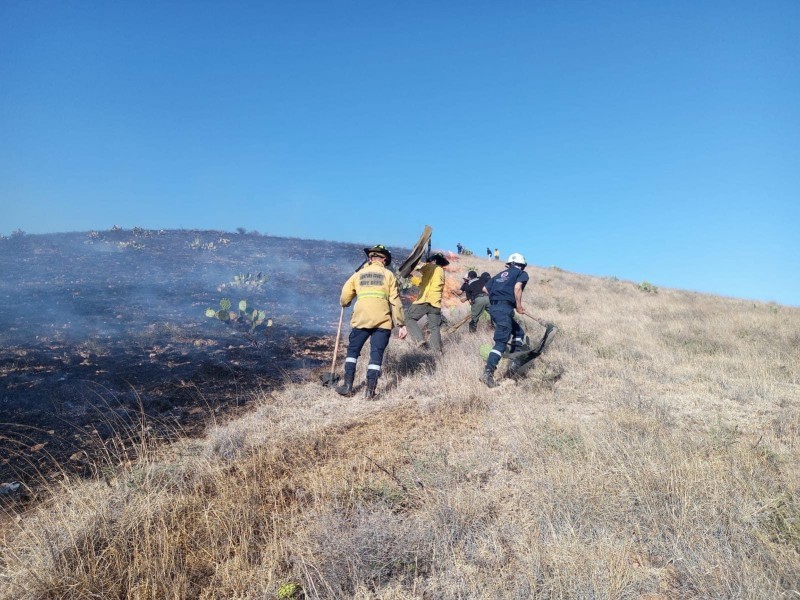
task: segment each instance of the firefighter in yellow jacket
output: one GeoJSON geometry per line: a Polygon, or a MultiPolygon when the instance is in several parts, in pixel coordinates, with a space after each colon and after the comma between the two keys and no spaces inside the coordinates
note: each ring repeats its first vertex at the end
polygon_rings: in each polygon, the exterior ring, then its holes
{"type": "Polygon", "coordinates": [[[420,294],[416,301],[408,307],[407,316],[408,331],[413,339],[419,342],[423,341],[424,337],[418,322],[423,316],[427,316],[428,328],[430,332],[430,348],[439,354],[442,350],[440,329],[441,321],[441,310],[442,300],[445,284],[445,276],[443,267],[449,265],[449,261],[440,253],[435,253],[419,270],[423,276],[419,285],[420,294]]]}
{"type": "Polygon", "coordinates": [[[404,312],[395,275],[387,268],[391,262],[391,253],[381,244],[364,250],[368,258],[368,263],[352,275],[345,283],[341,291],[340,304],[344,307],[349,306],[355,297],[356,301],[351,322],[351,330],[345,366],[343,385],[336,388],[337,393],[347,396],[352,396],[357,361],[361,351],[367,340],[370,339],[370,359],[367,371],[365,398],[374,399],[384,353],[389,341],[393,326],[399,327],[398,334],[401,340],[407,336],[404,312]]]}

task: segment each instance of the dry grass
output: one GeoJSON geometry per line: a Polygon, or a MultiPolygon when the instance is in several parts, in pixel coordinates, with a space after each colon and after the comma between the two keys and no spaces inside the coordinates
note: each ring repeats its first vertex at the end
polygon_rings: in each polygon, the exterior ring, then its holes
{"type": "MultiPolygon", "coordinates": [[[[264,396],[249,415],[210,431],[207,438],[146,451],[142,459],[93,482],[66,482],[45,504],[16,519],[0,538],[0,598],[445,598],[797,598],[800,581],[800,311],[796,309],[662,289],[656,294],[643,293],[634,283],[576,275],[553,269],[530,268],[532,282],[526,294],[530,312],[559,325],[557,338],[526,379],[488,391],[476,381],[482,367],[477,348],[490,337],[487,330],[473,336],[462,330],[445,339],[446,356],[437,363],[429,354],[392,340],[378,402],[341,398],[314,382],[264,396]]],[[[496,265],[472,259],[482,270],[496,265]]]]}

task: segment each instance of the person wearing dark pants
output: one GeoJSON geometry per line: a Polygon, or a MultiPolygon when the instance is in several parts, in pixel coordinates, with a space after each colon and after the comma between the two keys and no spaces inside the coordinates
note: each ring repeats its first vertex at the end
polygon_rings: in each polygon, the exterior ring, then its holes
{"type": "Polygon", "coordinates": [[[476,271],[469,271],[460,290],[456,293],[459,295],[466,294],[466,300],[471,304],[471,318],[469,326],[469,330],[473,333],[477,332],[477,328],[478,322],[483,311],[488,309],[489,303],[489,299],[487,294],[484,290],[484,286],[490,277],[489,273],[485,272],[479,278],[476,271]]]}
{"type": "Polygon", "coordinates": [[[352,396],[357,363],[361,351],[367,340],[370,339],[370,356],[366,379],[365,398],[374,399],[382,366],[383,356],[394,326],[399,327],[398,336],[402,339],[406,337],[405,317],[395,276],[387,267],[391,261],[391,253],[382,245],[364,249],[369,262],[354,273],[343,286],[340,298],[341,306],[348,307],[355,298],[356,302],[351,322],[352,326],[344,369],[344,384],[336,388],[336,392],[345,396],[352,396]]]}
{"type": "Polygon", "coordinates": [[[514,253],[509,256],[506,269],[489,280],[484,288],[489,298],[489,313],[495,325],[494,337],[494,345],[488,356],[485,367],[480,379],[487,387],[492,388],[498,385],[494,379],[494,373],[503,353],[510,341],[511,352],[526,349],[525,334],[524,330],[514,318],[514,311],[522,315],[526,312],[522,303],[522,293],[529,279],[528,275],[525,271],[526,263],[525,258],[520,254],[514,253]]]}
{"type": "Polygon", "coordinates": [[[350,333],[349,342],[345,364],[345,381],[350,374],[354,378],[357,362],[362,349],[368,339],[370,341],[370,354],[367,372],[367,398],[374,398],[378,378],[381,371],[383,356],[391,336],[391,330],[377,327],[371,328],[353,328],[350,333]]]}
{"type": "Polygon", "coordinates": [[[449,265],[449,261],[439,252],[430,257],[429,262],[420,268],[422,278],[419,286],[420,294],[416,301],[410,305],[406,311],[406,320],[409,333],[412,339],[420,343],[424,341],[424,336],[418,322],[423,316],[427,316],[427,322],[430,333],[430,348],[437,353],[441,353],[442,349],[440,328],[441,322],[441,306],[445,283],[445,276],[443,267],[449,265]]]}

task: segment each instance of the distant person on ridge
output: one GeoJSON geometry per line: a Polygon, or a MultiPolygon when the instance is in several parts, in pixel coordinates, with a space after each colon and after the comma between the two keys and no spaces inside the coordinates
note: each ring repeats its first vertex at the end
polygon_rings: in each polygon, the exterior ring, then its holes
{"type": "Polygon", "coordinates": [[[495,248],[494,253],[494,260],[498,261],[500,260],[500,256],[499,249],[497,248],[495,248]]]}
{"type": "Polygon", "coordinates": [[[468,272],[463,284],[457,293],[459,296],[466,293],[466,300],[471,304],[471,318],[469,326],[470,332],[475,333],[479,319],[484,310],[489,306],[489,298],[483,287],[490,278],[490,273],[484,272],[479,278],[475,270],[468,272]]]}
{"type": "Polygon", "coordinates": [[[381,371],[383,356],[390,339],[393,326],[399,327],[398,335],[401,340],[407,336],[404,312],[395,275],[387,268],[391,262],[391,253],[382,244],[364,249],[369,262],[353,274],[345,283],[341,291],[340,302],[341,306],[348,307],[355,297],[357,300],[351,321],[351,329],[344,371],[344,384],[336,388],[336,392],[345,396],[352,396],[357,362],[362,349],[368,338],[370,341],[370,361],[367,369],[365,399],[375,399],[377,384],[381,371]]]}
{"type": "Polygon", "coordinates": [[[457,253],[462,255],[463,247],[460,243],[457,243],[457,253]]]}
{"type": "MultiPolygon", "coordinates": [[[[522,303],[522,293],[529,279],[528,275],[525,270],[527,264],[524,256],[518,253],[512,253],[508,258],[505,270],[489,279],[484,288],[488,295],[490,305],[488,311],[495,325],[494,339],[494,345],[487,359],[484,371],[479,380],[491,388],[498,386],[493,377],[494,372],[510,339],[512,352],[526,350],[525,333],[523,329],[514,318],[514,310],[519,314],[525,314],[526,312],[522,303]]],[[[512,374],[515,367],[512,363],[512,374]]]]}
{"type": "Polygon", "coordinates": [[[493,259],[492,258],[492,252],[490,248],[488,247],[487,246],[486,253],[486,254],[489,260],[493,259]]]}
{"type": "Polygon", "coordinates": [[[423,276],[419,286],[420,294],[416,301],[409,306],[406,312],[408,332],[412,338],[418,342],[424,341],[424,336],[418,322],[422,317],[427,315],[427,321],[430,334],[430,348],[440,354],[442,350],[440,329],[441,321],[441,306],[445,283],[445,275],[443,267],[448,265],[449,261],[440,253],[435,253],[419,270],[423,276]]]}

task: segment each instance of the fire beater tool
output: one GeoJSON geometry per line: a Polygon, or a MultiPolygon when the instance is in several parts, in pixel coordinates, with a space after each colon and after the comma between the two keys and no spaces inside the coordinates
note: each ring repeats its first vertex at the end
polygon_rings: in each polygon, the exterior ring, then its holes
{"type": "Polygon", "coordinates": [[[553,333],[558,330],[554,324],[532,317],[527,317],[545,327],[545,331],[543,336],[538,345],[532,349],[516,352],[504,352],[502,356],[509,359],[511,362],[514,375],[516,377],[522,376],[529,366],[533,363],[534,359],[541,355],[550,341],[553,333]]]}
{"type": "Polygon", "coordinates": [[[341,307],[340,318],[338,324],[337,333],[330,372],[326,373],[322,376],[322,386],[332,387],[339,381],[340,377],[339,375],[335,373],[336,362],[341,333],[342,326],[345,307],[341,307]]]}
{"type": "Polygon", "coordinates": [[[430,242],[432,233],[432,229],[429,225],[425,225],[424,229],[422,234],[414,246],[410,254],[398,269],[397,273],[399,277],[408,277],[414,269],[422,257],[426,247],[430,242]]]}

